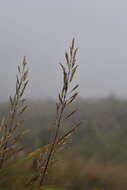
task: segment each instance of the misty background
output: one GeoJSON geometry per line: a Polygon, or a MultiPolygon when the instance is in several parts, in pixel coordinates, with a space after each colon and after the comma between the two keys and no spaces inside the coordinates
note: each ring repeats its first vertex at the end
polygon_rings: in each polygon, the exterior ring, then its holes
{"type": "Polygon", "coordinates": [[[66,0],[45,0],[21,0],[6,0],[4,1],[0,0],[0,88],[0,100],[6,100],[10,94],[13,94],[15,83],[16,67],[25,55],[29,63],[30,74],[29,78],[30,80],[29,87],[27,90],[27,97],[39,99],[46,98],[55,98],[58,92],[59,81],[61,78],[60,71],[58,63],[64,60],[64,52],[69,45],[73,37],[75,37],[77,45],[79,48],[78,61],[80,66],[77,78],[78,82],[80,85],[80,97],[95,97],[106,96],[112,94],[126,98],[127,96],[127,14],[127,0],[66,0]]]}

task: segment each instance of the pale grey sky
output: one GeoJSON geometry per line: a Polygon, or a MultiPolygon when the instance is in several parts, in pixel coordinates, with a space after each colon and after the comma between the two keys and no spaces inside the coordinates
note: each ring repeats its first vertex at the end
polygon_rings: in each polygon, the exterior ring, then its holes
{"type": "Polygon", "coordinates": [[[41,98],[56,97],[58,90],[57,86],[58,86],[60,78],[58,63],[63,60],[64,53],[72,38],[75,37],[79,50],[78,61],[80,66],[77,80],[80,85],[80,94],[82,97],[105,96],[113,93],[127,98],[127,0],[43,0],[0,0],[0,88],[0,99],[6,99],[13,92],[15,81],[16,67],[24,55],[26,55],[28,59],[30,71],[30,81],[29,88],[27,92],[27,96],[35,98],[41,98]]]}

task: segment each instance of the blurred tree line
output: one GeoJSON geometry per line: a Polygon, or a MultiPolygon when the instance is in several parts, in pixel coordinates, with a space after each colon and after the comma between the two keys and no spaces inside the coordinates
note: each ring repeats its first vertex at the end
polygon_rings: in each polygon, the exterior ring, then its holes
{"type": "MultiPolygon", "coordinates": [[[[59,155],[63,163],[61,164],[56,164],[56,169],[51,172],[52,180],[48,176],[48,184],[66,186],[64,187],[75,189],[80,189],[98,186],[110,186],[110,189],[126,189],[127,181],[126,183],[127,171],[127,100],[120,99],[116,97],[110,96],[111,97],[96,99],[80,99],[69,109],[75,108],[76,104],[79,109],[78,113],[68,120],[66,124],[68,128],[76,121],[82,121],[82,125],[73,136],[69,145],[69,151],[62,151],[59,155]],[[61,176],[59,181],[57,180],[59,175],[61,176]],[[56,172],[53,174],[52,176],[52,172],[56,172]]],[[[47,143],[51,136],[53,132],[53,126],[55,115],[54,111],[55,109],[55,101],[51,100],[43,101],[39,100],[37,101],[29,101],[29,109],[31,110],[26,112],[24,119],[25,119],[25,123],[23,130],[29,131],[29,135],[24,136],[21,143],[27,146],[28,150],[33,150],[38,147],[47,143]]],[[[8,103],[0,103],[0,118],[7,113],[8,103]]]]}

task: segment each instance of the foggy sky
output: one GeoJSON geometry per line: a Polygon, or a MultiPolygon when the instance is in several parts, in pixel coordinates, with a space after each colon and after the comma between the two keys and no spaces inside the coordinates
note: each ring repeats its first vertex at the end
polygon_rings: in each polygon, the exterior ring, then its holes
{"type": "Polygon", "coordinates": [[[64,53],[66,48],[70,43],[72,38],[75,37],[79,52],[78,56],[79,70],[77,77],[77,81],[80,85],[80,97],[97,97],[115,94],[123,97],[127,97],[127,0],[43,0],[0,0],[0,90],[0,99],[6,99],[11,94],[13,94],[15,81],[16,68],[24,55],[26,56],[29,63],[30,74],[29,77],[30,81],[26,96],[32,98],[54,98],[57,94],[61,78],[58,63],[64,60],[64,53]]]}

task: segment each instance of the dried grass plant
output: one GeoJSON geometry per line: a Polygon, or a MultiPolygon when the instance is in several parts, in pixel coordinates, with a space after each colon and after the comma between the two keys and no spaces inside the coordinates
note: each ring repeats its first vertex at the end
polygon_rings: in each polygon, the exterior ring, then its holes
{"type": "Polygon", "coordinates": [[[10,96],[10,107],[7,116],[3,118],[0,124],[0,169],[2,169],[5,165],[6,167],[6,163],[11,160],[11,157],[14,157],[18,152],[22,150],[22,147],[19,147],[18,144],[19,139],[24,135],[18,132],[18,128],[20,128],[23,122],[22,118],[21,120],[21,115],[24,113],[27,108],[26,101],[23,97],[26,87],[28,83],[27,76],[28,76],[27,63],[25,58],[24,56],[23,62],[18,67],[18,72],[16,84],[15,93],[13,97],[10,96]]]}
{"type": "Polygon", "coordinates": [[[56,104],[56,114],[54,131],[54,135],[48,145],[43,146],[31,153],[15,162],[8,167],[6,167],[7,160],[10,160],[10,157],[18,153],[22,148],[18,146],[18,142],[22,135],[18,133],[18,128],[22,125],[22,121],[21,116],[27,108],[26,101],[23,97],[26,87],[28,83],[27,76],[28,76],[27,63],[25,58],[20,66],[18,66],[18,74],[16,84],[16,91],[14,96],[10,98],[10,107],[9,112],[7,117],[3,119],[0,125],[0,176],[1,176],[8,172],[9,168],[13,168],[19,164],[21,164],[25,161],[30,159],[36,156],[37,170],[37,174],[29,178],[24,186],[24,190],[32,189],[35,188],[36,190],[42,188],[44,184],[46,175],[47,175],[48,171],[53,163],[53,158],[55,153],[61,149],[65,143],[66,145],[70,137],[80,124],[79,122],[70,128],[65,133],[61,135],[61,126],[63,129],[63,123],[67,120],[74,114],[77,112],[77,109],[73,110],[66,115],[67,109],[75,100],[78,94],[78,89],[79,85],[77,84],[73,86],[72,82],[73,82],[78,66],[76,63],[77,48],[75,48],[75,41],[73,38],[71,45],[69,49],[65,54],[65,63],[64,65],[60,63],[60,66],[62,70],[63,78],[63,83],[60,92],[58,96],[58,101],[56,104]],[[46,154],[43,153],[46,152],[46,154]],[[4,168],[6,169],[1,169],[4,168]]]}

